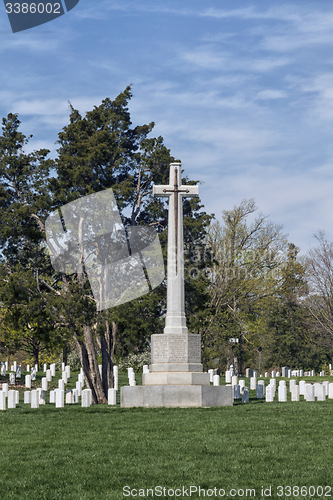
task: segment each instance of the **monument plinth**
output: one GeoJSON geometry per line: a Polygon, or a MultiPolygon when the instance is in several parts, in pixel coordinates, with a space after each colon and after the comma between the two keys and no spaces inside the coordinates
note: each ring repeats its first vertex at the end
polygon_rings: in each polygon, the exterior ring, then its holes
{"type": "Polygon", "coordinates": [[[142,406],[147,407],[207,407],[233,405],[232,387],[218,386],[211,386],[209,373],[204,373],[201,361],[201,334],[189,334],[186,324],[184,301],[184,260],[183,237],[183,211],[182,198],[198,196],[198,186],[181,184],[181,163],[171,163],[170,168],[170,185],[160,186],[153,185],[153,196],[169,197],[168,228],[167,276],[167,308],[165,328],[163,334],[152,334],[151,339],[151,364],[149,368],[149,373],[144,373],[142,377],[142,386],[122,386],[121,391],[121,407],[128,407],[142,406]]]}

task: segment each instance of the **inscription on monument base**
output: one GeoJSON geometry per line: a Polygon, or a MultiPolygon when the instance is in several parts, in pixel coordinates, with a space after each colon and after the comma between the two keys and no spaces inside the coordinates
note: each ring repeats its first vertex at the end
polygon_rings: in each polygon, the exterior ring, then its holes
{"type": "Polygon", "coordinates": [[[152,363],[201,363],[201,338],[200,334],[156,334],[151,336],[152,342],[152,363]]]}
{"type": "Polygon", "coordinates": [[[187,362],[188,357],[187,340],[182,334],[173,334],[169,340],[169,360],[172,362],[187,362]]]}

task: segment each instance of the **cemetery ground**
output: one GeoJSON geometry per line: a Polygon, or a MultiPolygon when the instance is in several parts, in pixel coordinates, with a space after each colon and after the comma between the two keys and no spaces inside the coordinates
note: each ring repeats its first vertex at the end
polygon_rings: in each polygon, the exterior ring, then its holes
{"type": "MultiPolygon", "coordinates": [[[[19,406],[0,412],[0,495],[2,499],[66,500],[144,498],[269,498],[274,499],[297,498],[301,500],[333,498],[332,452],[333,448],[333,400],[309,402],[305,401],[291,402],[289,393],[287,403],[257,401],[255,391],[250,391],[250,401],[247,405],[236,401],[232,407],[212,408],[139,408],[123,409],[119,406],[95,405],[84,409],[78,404],[58,408],[48,403],[35,409],[23,404],[23,390],[22,386],[19,406]]],[[[119,386],[128,383],[126,375],[119,374],[119,386]]],[[[70,389],[76,378],[74,373],[66,387],[70,389]]],[[[59,372],[49,387],[57,387],[59,372]]],[[[42,373],[37,374],[37,386],[41,386],[42,373]]],[[[308,382],[318,381],[319,377],[307,377],[308,382]]],[[[137,385],[141,383],[141,376],[136,374],[137,385]]],[[[320,377],[320,381],[333,379],[320,377]]]]}

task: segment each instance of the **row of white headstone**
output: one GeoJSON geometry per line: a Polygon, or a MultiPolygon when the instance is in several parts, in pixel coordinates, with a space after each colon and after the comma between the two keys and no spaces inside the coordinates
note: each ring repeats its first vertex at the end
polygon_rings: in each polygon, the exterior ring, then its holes
{"type": "MultiPolygon", "coordinates": [[[[302,395],[306,401],[319,401],[325,401],[327,397],[333,400],[333,383],[326,381],[322,382],[308,383],[302,379],[297,386],[296,380],[293,379],[289,381],[289,390],[291,394],[291,401],[299,401],[299,396],[302,395]]],[[[273,402],[276,392],[276,379],[272,378],[265,390],[265,381],[263,380],[256,381],[256,377],[251,377],[250,382],[250,390],[256,390],[256,399],[261,399],[265,398],[267,402],[273,402]]],[[[234,379],[232,384],[227,384],[233,386],[233,390],[234,400],[238,399],[242,399],[242,402],[248,402],[249,389],[245,384],[245,380],[242,379],[238,381],[234,379]]],[[[278,402],[287,402],[287,386],[285,380],[280,380],[278,388],[278,402]]]]}
{"type": "MultiPolygon", "coordinates": [[[[297,386],[296,380],[290,380],[289,385],[289,391],[291,394],[291,401],[300,401],[300,396],[304,396],[304,401],[325,401],[327,397],[333,400],[333,383],[327,382],[329,381],[311,383],[301,380],[297,386]]],[[[271,379],[270,383],[266,388],[266,402],[273,402],[276,391],[276,383],[275,379],[271,379]]],[[[287,390],[286,381],[280,380],[278,388],[278,402],[287,402],[287,390]]]]}
{"type": "MultiPolygon", "coordinates": [[[[16,379],[20,379],[22,371],[21,369],[21,365],[17,365],[16,360],[11,366],[11,371],[9,374],[9,385],[15,385],[16,379]]],[[[31,381],[36,381],[36,375],[38,371],[38,366],[37,364],[30,369],[30,365],[28,363],[26,371],[29,372],[25,377],[25,383],[27,388],[31,388],[31,381]]],[[[53,362],[48,370],[46,364],[44,364],[44,371],[48,382],[52,381],[52,377],[55,376],[56,366],[53,362]]],[[[65,363],[62,363],[62,368],[63,378],[70,378],[70,366],[65,366],[65,363]]],[[[1,376],[6,376],[8,369],[8,361],[4,362],[1,362],[1,376]]]]}
{"type": "MultiPolygon", "coordinates": [[[[81,407],[89,407],[92,403],[92,393],[91,389],[83,389],[84,383],[84,378],[83,369],[81,368],[76,385],[75,389],[65,391],[65,384],[70,376],[70,367],[66,366],[62,373],[62,379],[58,379],[58,388],[50,391],[49,398],[49,402],[55,404],[56,408],[64,407],[64,404],[75,404],[79,402],[79,397],[81,397],[81,407]]],[[[49,376],[47,369],[47,376],[42,378],[42,387],[34,390],[24,392],[24,404],[30,404],[32,408],[37,408],[41,405],[46,404],[47,383],[53,379],[48,380],[49,376]]],[[[9,390],[8,383],[3,383],[0,393],[0,410],[6,410],[6,398],[7,400],[8,408],[15,408],[19,401],[19,391],[15,390],[9,390]]],[[[108,389],[108,405],[117,405],[118,375],[118,367],[114,365],[113,369],[114,383],[114,388],[108,389]]],[[[31,389],[31,379],[27,378],[32,376],[27,375],[26,380],[31,389]]]]}
{"type": "MultiPolygon", "coordinates": [[[[288,367],[282,367],[281,372],[274,370],[270,373],[266,371],[264,376],[266,378],[273,377],[271,378],[279,377],[283,377],[287,378],[296,377],[316,376],[315,370],[307,371],[302,370],[304,369],[299,369],[293,370],[288,367]]],[[[231,377],[235,374],[233,370],[227,370],[225,373],[226,383],[231,383],[231,377]]],[[[249,378],[255,376],[257,376],[257,372],[255,370],[247,368],[245,377],[249,378]]],[[[326,376],[326,371],[321,371],[319,375],[322,376],[326,376]]],[[[329,368],[331,372],[332,366],[330,363],[329,368]]],[[[215,371],[213,370],[208,370],[208,373],[215,371]]]]}

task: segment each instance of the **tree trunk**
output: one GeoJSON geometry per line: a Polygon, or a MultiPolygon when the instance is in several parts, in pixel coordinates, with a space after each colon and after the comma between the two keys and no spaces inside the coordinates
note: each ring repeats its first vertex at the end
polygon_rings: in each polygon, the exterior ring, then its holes
{"type": "Polygon", "coordinates": [[[113,363],[112,356],[113,338],[110,332],[110,326],[108,320],[106,320],[105,323],[106,328],[105,333],[101,338],[102,365],[102,380],[104,393],[107,398],[108,396],[108,388],[113,388],[114,384],[113,383],[113,363]]]}
{"type": "Polygon", "coordinates": [[[65,366],[67,365],[68,353],[68,349],[66,345],[63,349],[63,362],[65,365],[65,366]]]}
{"type": "Polygon", "coordinates": [[[87,386],[92,392],[92,402],[96,404],[100,403],[104,404],[108,402],[103,389],[102,380],[99,371],[95,350],[91,328],[89,325],[83,325],[84,340],[78,340],[75,334],[74,339],[81,362],[87,386]]]}
{"type": "Polygon", "coordinates": [[[33,352],[34,364],[38,366],[39,362],[39,346],[35,344],[33,346],[33,352]]]}

